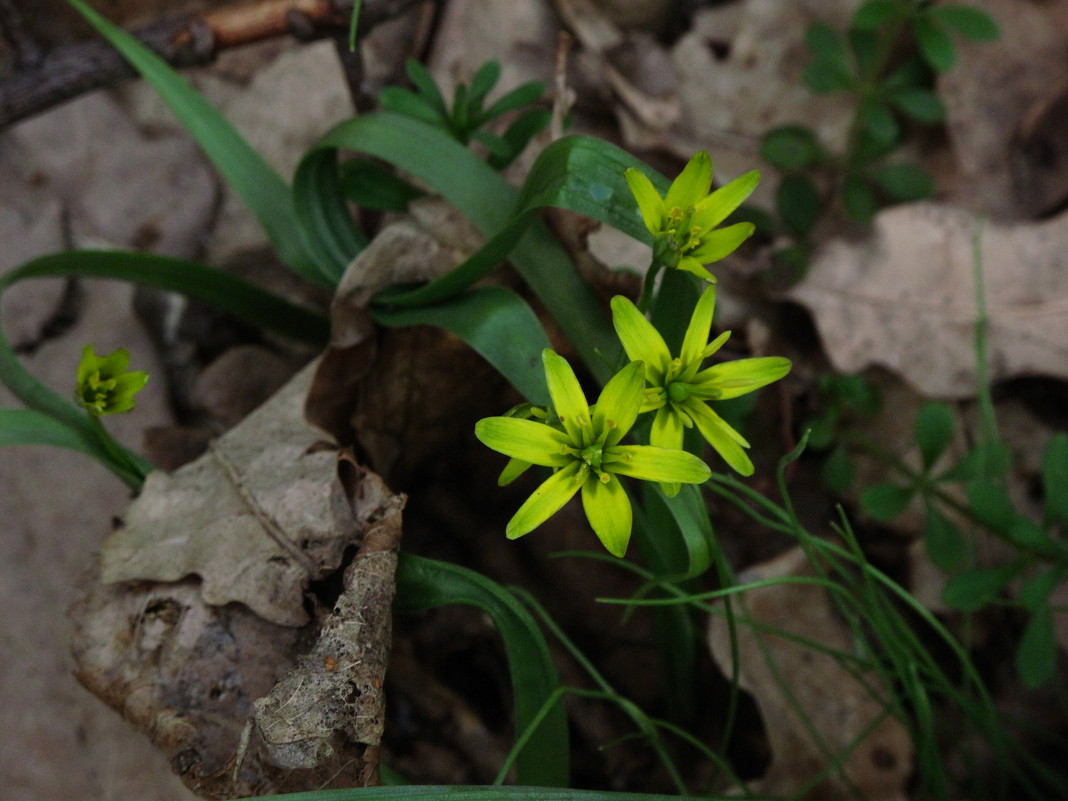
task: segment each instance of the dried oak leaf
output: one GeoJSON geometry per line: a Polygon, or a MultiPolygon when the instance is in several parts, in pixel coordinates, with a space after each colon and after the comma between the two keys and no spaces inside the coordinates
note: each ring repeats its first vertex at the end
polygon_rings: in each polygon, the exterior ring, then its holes
{"type": "MultiPolygon", "coordinates": [[[[830,655],[803,642],[852,654],[855,640],[824,589],[810,584],[770,584],[744,593],[737,602],[740,687],[753,695],[764,720],[772,756],[770,768],[751,788],[759,795],[791,797],[805,788],[805,798],[833,801],[862,798],[872,801],[903,801],[913,759],[911,742],[904,726],[886,712],[885,705],[872,695],[872,688],[880,687],[877,675],[856,676],[830,655]],[[825,776],[812,788],[811,782],[826,770],[825,776]]],[[[798,548],[744,572],[738,581],[747,582],[787,576],[816,576],[803,551],[798,548]]],[[[731,638],[724,618],[712,616],[708,633],[712,655],[727,676],[731,671],[731,638]]]]}
{"type": "Polygon", "coordinates": [[[104,583],[139,581],[175,582],[194,574],[201,579],[200,590],[205,602],[217,606],[239,601],[265,620],[281,625],[300,626],[308,621],[303,599],[309,583],[338,569],[345,550],[359,535],[356,516],[338,475],[337,449],[324,441],[322,433],[303,422],[301,410],[312,370],[308,367],[276,396],[216,443],[203,457],[171,474],[156,472],[150,474],[139,497],[127,508],[122,524],[104,542],[101,552],[104,583]]]}
{"type": "MultiPolygon", "coordinates": [[[[978,224],[975,215],[963,209],[930,203],[894,207],[878,214],[872,236],[860,242],[832,241],[817,256],[805,281],[787,294],[810,309],[835,369],[850,374],[878,364],[895,371],[927,397],[959,398],[972,396],[976,392],[974,334],[977,316],[972,243],[978,224]]],[[[1037,224],[987,224],[983,230],[981,248],[989,326],[989,356],[992,381],[1029,375],[1068,376],[1068,229],[1059,218],[1037,224]]]]}
{"type": "Polygon", "coordinates": [[[117,533],[119,547],[91,565],[86,593],[72,608],[72,647],[78,680],[150,737],[190,788],[209,799],[375,784],[384,699],[381,690],[389,652],[395,554],[400,542],[403,496],[393,495],[379,477],[356,465],[347,454],[321,442],[300,417],[301,402],[311,374],[309,369],[219,442],[224,461],[211,452],[158,485],[168,503],[156,500],[117,533]],[[282,562],[308,563],[317,577],[324,577],[334,557],[359,547],[345,572],[343,589],[332,611],[304,589],[311,572],[270,572],[282,562]],[[135,578],[104,580],[104,559],[129,555],[138,545],[151,555],[145,559],[125,558],[115,562],[135,578]],[[167,571],[158,562],[172,557],[180,563],[167,571]],[[281,484],[267,475],[272,469],[289,481],[281,484]],[[233,576],[233,592],[220,585],[226,576],[233,576]],[[300,610],[303,625],[293,625],[293,608],[300,610]],[[214,547],[201,541],[213,535],[223,540],[214,547]],[[182,548],[194,550],[199,558],[185,558],[182,548]],[[295,715],[293,709],[315,711],[319,715],[295,715]],[[328,526],[335,526],[336,544],[329,540],[328,526]],[[134,536],[123,536],[135,520],[134,536]],[[294,471],[291,461],[307,463],[294,471]],[[233,563],[207,564],[213,558],[233,563]]]}

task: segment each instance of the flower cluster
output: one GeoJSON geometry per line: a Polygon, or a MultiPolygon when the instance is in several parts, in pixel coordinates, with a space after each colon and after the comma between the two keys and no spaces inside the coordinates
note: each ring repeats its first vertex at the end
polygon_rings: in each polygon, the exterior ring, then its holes
{"type": "Polygon", "coordinates": [[[728,331],[709,341],[716,298],[715,280],[703,266],[726,256],[753,232],[749,222],[714,229],[751,194],[760,176],[753,171],[709,194],[713,170],[707,153],[699,152],[661,198],[646,175],[633,168],[625,173],[645,224],[654,237],[654,269],[666,266],[692,272],[708,282],[694,309],[678,356],[673,356],[660,333],[631,301],[619,295],[611,300],[614,327],[630,362],[609,381],[593,406],[589,406],[568,361],[548,349],[542,353],[551,406],[545,409],[524,403],[503,416],[486,418],[476,423],[475,434],[485,445],[510,457],[497,483],[504,486],[535,464],[554,471],[521,506],[506,527],[507,537],[515,539],[538,527],[581,491],[583,506],[593,530],[609,552],[619,557],[625,553],[632,530],[632,507],[619,476],[657,482],[667,496],[678,495],[682,483],[704,483],[712,472],[701,459],[683,449],[685,429],[694,427],[731,468],[748,477],[755,469],[745,450],[750,444],[709,406],[710,402],[738,397],[784,377],[792,364],[782,357],[756,357],[703,366],[729,339],[728,331]],[[622,440],[643,412],[654,412],[648,445],[622,445],[622,440]]]}
{"type": "Polygon", "coordinates": [[[731,253],[753,233],[753,223],[744,222],[716,229],[754,190],[759,180],[759,172],[751,171],[709,194],[712,180],[712,163],[708,152],[702,151],[696,154],[673,182],[665,196],[661,197],[647,176],[635,168],[627,169],[625,176],[646,227],[653,236],[654,263],[691,272],[709,282],[716,281],[704,265],[720,260],[731,253]]]}
{"type": "Polygon", "coordinates": [[[128,371],[130,355],[126,349],[119,349],[104,357],[97,357],[92,346],[87,345],[83,350],[77,373],[75,401],[94,416],[130,411],[134,406],[134,396],[145,386],[149,377],[147,373],[139,371],[128,371]]]}

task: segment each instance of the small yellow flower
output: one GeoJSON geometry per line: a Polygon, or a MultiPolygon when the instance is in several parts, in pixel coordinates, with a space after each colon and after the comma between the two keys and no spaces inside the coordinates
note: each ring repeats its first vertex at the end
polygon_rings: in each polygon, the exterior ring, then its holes
{"type": "MultiPolygon", "coordinates": [[[[719,350],[730,336],[727,331],[708,343],[715,303],[715,286],[710,286],[705,289],[696,306],[686,332],[680,355],[673,358],[661,335],[628,299],[618,295],[612,299],[613,322],[628,357],[645,365],[646,388],[642,411],[656,411],[650,435],[651,445],[666,448],[681,448],[685,429],[695,425],[702,435],[733,469],[743,475],[751,475],[755,468],[743,449],[749,447],[748,442],[708,406],[708,401],[725,400],[746,394],[781,378],[789,372],[792,363],[783,357],[758,357],[725,362],[702,369],[703,362],[719,350]]],[[[679,486],[668,484],[663,488],[668,495],[677,494],[679,486]]]]}
{"type": "Polygon", "coordinates": [[[714,229],[750,196],[759,181],[759,172],[751,171],[709,194],[712,180],[712,163],[708,153],[700,150],[671,185],[666,195],[661,197],[649,179],[637,169],[631,168],[625,172],[625,177],[637,203],[646,227],[654,237],[654,258],[667,266],[691,272],[709,282],[716,282],[704,265],[720,260],[735,250],[754,230],[753,223],[739,223],[720,229],[714,229]]]}
{"type": "Polygon", "coordinates": [[[632,508],[619,476],[659,482],[702,483],[712,475],[709,469],[698,457],[678,449],[619,444],[636,420],[643,402],[642,364],[633,361],[608,382],[594,406],[590,407],[574,373],[565,359],[547,348],[542,355],[550,395],[559,420],[559,427],[519,416],[490,417],[480,420],[474,429],[478,440],[524,465],[539,465],[552,468],[554,473],[524,502],[508,524],[506,534],[510,540],[520,537],[542,524],[580,491],[584,509],[592,528],[610,554],[624,556],[632,531],[632,508]]]}
{"type": "Polygon", "coordinates": [[[147,373],[139,371],[128,371],[130,356],[127,350],[119,349],[104,357],[96,356],[93,347],[86,345],[78,367],[75,400],[93,416],[103,415],[130,411],[134,406],[134,397],[145,385],[149,377],[147,373]]]}

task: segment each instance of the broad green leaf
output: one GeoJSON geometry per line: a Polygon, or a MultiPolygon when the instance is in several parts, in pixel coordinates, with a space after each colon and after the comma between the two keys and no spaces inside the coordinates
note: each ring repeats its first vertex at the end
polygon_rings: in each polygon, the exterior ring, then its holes
{"type": "MultiPolygon", "coordinates": [[[[421,611],[442,606],[459,604],[475,606],[491,617],[502,637],[512,683],[516,732],[521,734],[534,723],[542,707],[559,687],[559,680],[546,642],[534,619],[518,600],[507,590],[484,576],[462,567],[401,552],[396,573],[397,592],[394,607],[401,612],[421,611]]],[[[569,738],[566,716],[562,705],[558,700],[545,715],[516,759],[517,784],[540,787],[567,786],[569,782],[569,738]]],[[[533,797],[543,799],[549,796],[543,791],[533,797]]]]}
{"type": "Polygon", "coordinates": [[[783,222],[794,234],[804,236],[811,232],[815,226],[822,212],[822,198],[819,190],[812,179],[806,175],[795,174],[784,177],[777,188],[776,197],[776,209],[783,222]]]}
{"type": "MultiPolygon", "coordinates": [[[[482,109],[485,99],[499,80],[501,72],[499,63],[495,60],[489,60],[482,64],[476,72],[471,81],[469,88],[468,104],[473,109],[482,109]]],[[[481,120],[472,120],[477,122],[481,120]]]]}
{"type": "Polygon", "coordinates": [[[871,177],[880,188],[895,201],[908,202],[920,200],[931,196],[935,190],[932,176],[925,170],[917,165],[909,163],[896,163],[883,166],[873,171],[871,177]]]}
{"type": "Polygon", "coordinates": [[[954,66],[956,59],[956,50],[952,41],[942,28],[926,17],[916,17],[913,22],[913,31],[919,46],[920,52],[926,62],[936,71],[942,73],[948,72],[954,66]]]}
{"type": "Polygon", "coordinates": [[[901,134],[900,125],[891,110],[886,104],[874,99],[867,99],[862,103],[859,114],[860,122],[871,139],[879,145],[884,146],[897,142],[901,134]]]}
{"type": "Polygon", "coordinates": [[[995,568],[972,569],[960,573],[950,578],[945,587],[942,598],[947,605],[958,610],[969,612],[977,611],[993,601],[1003,591],[1018,572],[1018,568],[1012,564],[995,568]]]}
{"type": "Polygon", "coordinates": [[[825,23],[815,22],[810,24],[806,30],[805,37],[806,47],[817,57],[845,66],[847,62],[844,48],[840,34],[832,27],[825,23]]]}
{"type": "Polygon", "coordinates": [[[902,17],[906,7],[898,0],[868,0],[856,9],[851,26],[860,29],[873,29],[891,21],[902,17]]]}
{"type": "Polygon", "coordinates": [[[1063,578],[1064,573],[1063,569],[1054,567],[1034,576],[1024,582],[1017,594],[1017,599],[1024,608],[1032,611],[1047,603],[1051,594],[1063,578]]]}
{"type": "Polygon", "coordinates": [[[875,31],[855,28],[848,31],[848,40],[856,67],[857,74],[864,80],[874,79],[876,71],[882,68],[881,50],[882,44],[880,37],[875,31]]]}
{"type": "Polygon", "coordinates": [[[916,417],[915,426],[916,441],[920,449],[924,469],[928,470],[947,449],[953,438],[956,425],[956,418],[951,408],[943,403],[928,403],[921,408],[916,417]]]}
{"type": "Polygon", "coordinates": [[[529,401],[540,406],[548,406],[549,400],[541,358],[542,351],[551,345],[538,319],[527,303],[513,292],[502,287],[480,287],[436,305],[394,309],[372,308],[372,315],[378,323],[391,327],[425,324],[444,328],[462,339],[494,366],[529,401]]]}
{"type": "Polygon", "coordinates": [[[1043,454],[1042,481],[1046,521],[1068,527],[1068,434],[1057,432],[1050,440],[1043,454]]]}
{"type": "Polygon", "coordinates": [[[925,502],[924,540],[927,553],[933,564],[941,570],[949,572],[958,569],[968,557],[968,548],[963,534],[957,525],[944,516],[931,502],[925,502]]]}
{"type": "Polygon", "coordinates": [[[1052,680],[1056,673],[1058,650],[1057,638],[1054,630],[1052,609],[1047,603],[1034,609],[1025,627],[1017,648],[1015,660],[1017,670],[1024,684],[1031,689],[1037,689],[1052,680]]]}
{"type": "Polygon", "coordinates": [[[868,487],[860,496],[861,506],[866,515],[882,523],[893,519],[903,512],[911,500],[914,493],[913,489],[890,484],[881,484],[868,487]]]}
{"type": "Polygon", "coordinates": [[[855,477],[855,468],[854,463],[847,449],[841,445],[833,449],[825,461],[822,468],[822,478],[829,489],[836,493],[843,495],[847,493],[852,485],[855,477]]]}
{"type": "Polygon", "coordinates": [[[1018,514],[1007,532],[1010,541],[1017,547],[1024,550],[1031,550],[1056,554],[1056,550],[1048,533],[1034,522],[1018,514]]]}
{"type": "Polygon", "coordinates": [[[878,199],[870,184],[860,177],[853,175],[846,178],[843,184],[842,195],[842,202],[848,216],[855,222],[863,224],[869,224],[879,207],[878,199]]]}
{"type": "Polygon", "coordinates": [[[977,7],[955,4],[942,4],[929,9],[926,13],[928,17],[937,22],[951,28],[966,38],[975,41],[988,41],[998,38],[1000,31],[997,23],[984,11],[977,7]]]}
{"type": "Polygon", "coordinates": [[[129,62],[156,90],[230,186],[243,200],[260,223],[281,259],[296,272],[312,281],[327,283],[303,245],[288,185],[234,127],[197,91],[162,59],[120,28],[111,23],[80,0],[68,0],[129,62]]]}
{"type": "Polygon", "coordinates": [[[855,79],[849,70],[842,64],[836,61],[817,57],[807,64],[802,71],[802,79],[806,86],[814,92],[819,94],[852,89],[856,83],[855,79]]]}
{"type": "Polygon", "coordinates": [[[979,478],[969,483],[966,490],[969,506],[974,515],[985,525],[1004,534],[1008,534],[1016,520],[1017,513],[1004,486],[988,479],[979,478]]]}
{"type": "Polygon", "coordinates": [[[776,168],[786,170],[794,170],[803,169],[817,163],[823,156],[823,151],[811,129],[802,125],[792,124],[777,127],[767,132],[761,141],[760,156],[776,168]]]}
{"type": "Polygon", "coordinates": [[[889,102],[904,114],[913,119],[923,123],[931,125],[941,123],[945,118],[946,111],[945,106],[938,94],[929,89],[909,87],[892,93],[888,97],[889,102]]]}

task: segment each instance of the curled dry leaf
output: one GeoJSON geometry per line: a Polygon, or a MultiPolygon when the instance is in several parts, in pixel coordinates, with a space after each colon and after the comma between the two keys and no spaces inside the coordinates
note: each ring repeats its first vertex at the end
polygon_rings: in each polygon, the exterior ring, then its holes
{"type": "Polygon", "coordinates": [[[374,469],[392,483],[406,481],[418,465],[445,456],[465,439],[474,421],[499,407],[497,390],[505,384],[493,368],[459,339],[441,329],[424,326],[376,330],[367,307],[374,292],[388,286],[432,280],[456,266],[483,241],[461,214],[438,198],[424,198],[411,204],[412,217],[387,226],[351,263],[341,281],[331,307],[332,342],[323,357],[309,391],[305,411],[308,419],[344,442],[355,441],[374,469]]]}
{"type": "MultiPolygon", "coordinates": [[[[792,797],[797,793],[827,801],[863,798],[872,801],[903,801],[913,759],[911,742],[904,726],[888,714],[884,702],[871,694],[880,684],[877,676],[869,672],[858,677],[820,648],[852,654],[855,640],[824,589],[813,585],[792,583],[762,586],[735,597],[740,657],[739,685],[754,696],[764,721],[772,755],[771,764],[764,777],[751,785],[756,794],[772,797],[792,797]]],[[[798,548],[740,574],[740,583],[789,576],[816,576],[804,553],[798,548]]],[[[714,615],[709,624],[709,645],[722,672],[731,675],[731,645],[726,620],[714,615]]]]}
{"type": "Polygon", "coordinates": [[[344,486],[337,478],[337,450],[301,419],[301,406],[312,373],[308,368],[238,427],[219,439],[205,456],[172,474],[156,472],[149,475],[140,496],[128,507],[121,524],[102,545],[102,580],[106,583],[145,581],[175,582],[194,574],[201,579],[201,593],[206,603],[217,606],[239,601],[264,619],[280,625],[301,626],[308,620],[303,598],[308,585],[339,568],[344,551],[359,535],[356,517],[344,486]]]}
{"type": "Polygon", "coordinates": [[[382,691],[382,681],[391,646],[391,608],[398,548],[400,543],[402,497],[393,496],[378,510],[379,518],[369,524],[358,556],[345,572],[345,588],[331,616],[326,620],[314,649],[264,697],[256,700],[254,722],[272,763],[284,768],[315,769],[333,765],[339,770],[346,767],[355,743],[368,747],[362,755],[363,772],[359,786],[377,784],[377,748],[382,736],[385,700],[382,691]]]}
{"type": "Polygon", "coordinates": [[[154,475],[90,571],[88,591],[71,609],[76,676],[83,684],[150,737],[188,786],[207,799],[377,784],[377,755],[384,701],[381,690],[389,652],[395,554],[400,542],[402,498],[302,421],[301,403],[312,372],[308,369],[219,442],[215,450],[170,476],[154,475]],[[340,566],[345,552],[357,550],[335,606],[329,596],[329,574],[340,566]]]}
{"type": "MultiPolygon", "coordinates": [[[[980,221],[969,211],[939,204],[925,203],[890,208],[877,215],[873,236],[861,242],[833,241],[818,254],[805,281],[787,294],[810,308],[830,359],[838,371],[852,374],[874,364],[896,371],[927,397],[957,398],[973,396],[976,392],[974,331],[977,314],[972,242],[980,221]]],[[[981,244],[989,328],[990,377],[994,382],[1029,375],[1068,377],[1068,231],[1061,218],[1038,224],[986,224],[981,244]]]]}

